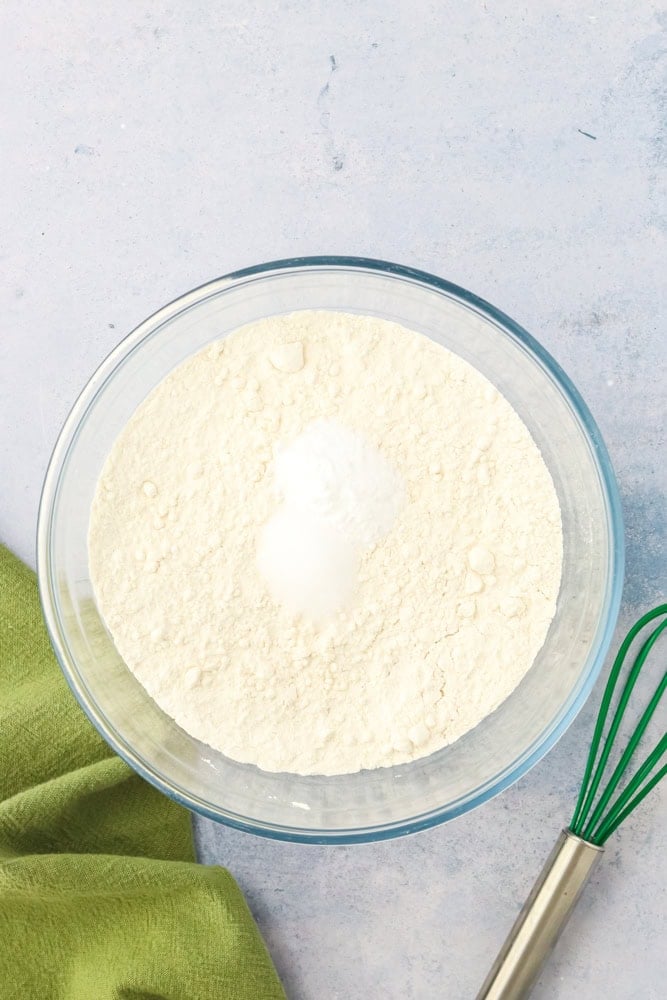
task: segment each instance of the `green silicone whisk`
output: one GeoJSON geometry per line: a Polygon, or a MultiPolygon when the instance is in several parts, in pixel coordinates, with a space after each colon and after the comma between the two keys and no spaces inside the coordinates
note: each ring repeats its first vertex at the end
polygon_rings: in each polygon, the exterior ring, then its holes
{"type": "Polygon", "coordinates": [[[529,994],[549,953],[555,944],[611,834],[667,773],[667,764],[661,765],[667,750],[666,732],[620,791],[631,761],[667,687],[667,670],[663,675],[610,776],[600,792],[610,755],[639,674],[661,633],[667,629],[667,604],[662,604],[640,618],[627,634],[614,661],[603,695],[578,799],[570,825],[561,834],[480,991],[476,1000],[524,1000],[529,994]],[[663,619],[654,624],[620,686],[620,680],[630,647],[642,631],[657,619],[663,619]],[[620,687],[616,708],[611,711],[615,692],[620,687]]]}

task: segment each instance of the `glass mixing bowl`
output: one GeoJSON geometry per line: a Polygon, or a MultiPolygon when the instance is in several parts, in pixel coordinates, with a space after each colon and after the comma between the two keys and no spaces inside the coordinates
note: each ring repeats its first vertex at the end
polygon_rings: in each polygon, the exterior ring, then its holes
{"type": "Polygon", "coordinates": [[[151,783],[186,806],[216,820],[258,834],[301,842],[342,843],[393,837],[443,822],[480,804],[518,779],[551,748],[582,707],[603,664],[618,611],[623,573],[623,530],[618,494],[608,455],[593,419],[569,379],[534,339],[500,311],[464,290],[429,274],[374,260],[316,256],[282,261],[245,269],[191,291],[147,319],[114,350],[90,380],[65,423],[51,459],[41,501],[38,530],[38,575],[43,609],[51,638],[66,678],[85,712],[114,750],[151,783]],[[191,737],[156,705],[120,659],[95,606],[88,567],[87,536],[90,508],[98,476],[112,443],[140,402],[169,371],[206,343],[259,318],[304,309],[338,310],[380,316],[422,333],[466,359],[491,380],[518,411],[541,450],[557,489],[563,517],[564,565],[557,611],[542,651],[517,689],[495,712],[457,742],[411,764],[331,777],[270,773],[234,761],[191,737]]]}

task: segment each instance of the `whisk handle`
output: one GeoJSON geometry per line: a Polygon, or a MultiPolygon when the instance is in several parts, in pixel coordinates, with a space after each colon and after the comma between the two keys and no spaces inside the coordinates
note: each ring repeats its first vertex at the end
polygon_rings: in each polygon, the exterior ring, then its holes
{"type": "Polygon", "coordinates": [[[529,995],[543,965],[559,937],[592,871],[603,852],[602,848],[581,839],[566,829],[560,835],[513,927],[479,993],[476,1000],[525,1000],[529,995]]]}

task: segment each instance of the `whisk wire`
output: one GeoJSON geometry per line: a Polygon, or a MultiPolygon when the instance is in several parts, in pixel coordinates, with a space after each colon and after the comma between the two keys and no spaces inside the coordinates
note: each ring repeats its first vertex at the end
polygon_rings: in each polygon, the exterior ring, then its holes
{"type": "Polygon", "coordinates": [[[640,778],[638,773],[618,799],[601,825],[594,835],[594,843],[602,845],[615,830],[667,773],[667,765],[656,772],[626,807],[618,811],[624,802],[639,788],[642,780],[664,753],[667,748],[667,738],[664,738],[656,747],[641,769],[643,772],[640,778]]]}
{"type": "Polygon", "coordinates": [[[607,736],[602,739],[618,679],[630,647],[641,630],[653,620],[667,614],[667,604],[663,604],[644,615],[629,631],[616,656],[603,696],[588,757],[583,781],[570,827],[573,833],[592,843],[601,844],[667,772],[667,768],[660,769],[642,789],[641,784],[664,754],[667,745],[665,736],[647,758],[622,794],[616,799],[608,813],[603,816],[604,811],[613,795],[667,687],[667,672],[646,709],[602,794],[593,812],[589,815],[598,790],[617,734],[637,679],[646,659],[658,638],[667,627],[667,620],[661,622],[644,642],[623,686],[617,707],[613,715],[607,736]]]}
{"type": "MultiPolygon", "coordinates": [[[[637,726],[607,784],[593,813],[587,823],[583,834],[586,839],[590,837],[624,773],[662,697],[667,686],[667,672],[663,677],[662,681],[641,717],[637,726]]],[[[642,666],[643,661],[662,631],[667,627],[667,620],[653,634],[651,638],[642,648],[643,659],[638,659],[635,669],[642,666]]],[[[622,718],[628,700],[625,689],[621,697],[626,699],[623,706],[619,703],[622,718]]]]}
{"type": "MultiPolygon", "coordinates": [[[[623,641],[614,660],[603,695],[595,726],[584,774],[571,824],[572,830],[576,832],[581,816],[590,806],[590,802],[595,793],[596,786],[589,791],[591,776],[596,760],[597,754],[616,683],[626,655],[637,634],[647,623],[660,614],[661,609],[656,608],[644,616],[634,624],[623,641]]],[[[601,776],[598,769],[598,783],[601,776]]]]}
{"type": "MultiPolygon", "coordinates": [[[[583,817],[587,816],[599,786],[627,706],[643,663],[649,651],[648,643],[644,643],[623,687],[618,705],[612,719],[611,725],[602,745],[602,750],[599,761],[595,770],[582,812],[583,817]]],[[[605,713],[602,721],[606,723],[606,716],[611,704],[600,710],[605,713]]],[[[614,679],[613,691],[618,678],[618,673],[614,679]]],[[[623,660],[620,665],[622,668],[623,660]]]]}

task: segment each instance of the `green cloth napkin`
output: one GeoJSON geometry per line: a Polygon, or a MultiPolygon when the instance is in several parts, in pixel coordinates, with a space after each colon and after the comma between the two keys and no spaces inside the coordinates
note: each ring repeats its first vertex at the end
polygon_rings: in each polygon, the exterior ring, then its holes
{"type": "Polygon", "coordinates": [[[284,993],[241,892],[226,870],[195,864],[189,814],[148,785],[113,754],[79,709],[56,663],[42,619],[34,574],[0,545],[0,995],[3,1000],[85,1000],[284,1000],[284,993]]]}

